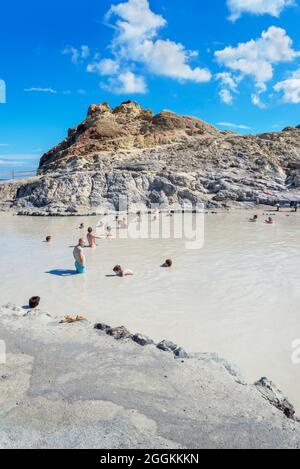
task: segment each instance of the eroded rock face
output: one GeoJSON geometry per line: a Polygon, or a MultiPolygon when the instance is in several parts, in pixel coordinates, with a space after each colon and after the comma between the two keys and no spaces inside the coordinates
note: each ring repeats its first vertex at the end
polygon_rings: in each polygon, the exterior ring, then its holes
{"type": "Polygon", "coordinates": [[[0,183],[0,209],[11,207],[21,210],[40,210],[52,214],[68,212],[69,208],[83,211],[118,209],[119,196],[126,196],[132,206],[148,207],[152,204],[176,205],[204,203],[208,206],[217,207],[257,201],[267,201],[273,196],[279,198],[289,190],[288,197],[300,200],[300,127],[288,128],[281,132],[242,136],[229,132],[222,132],[200,120],[189,116],[181,116],[166,110],[154,116],[151,110],[145,110],[137,102],[127,101],[114,108],[110,108],[108,103],[94,104],[89,107],[87,118],[78,126],[69,130],[66,139],[44,155],[41,159],[37,177],[23,181],[0,183]]]}

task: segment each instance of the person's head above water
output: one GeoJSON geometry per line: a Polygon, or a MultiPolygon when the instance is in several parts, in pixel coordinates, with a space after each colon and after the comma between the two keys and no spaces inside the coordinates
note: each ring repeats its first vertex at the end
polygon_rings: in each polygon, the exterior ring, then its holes
{"type": "Polygon", "coordinates": [[[49,243],[52,241],[52,236],[48,235],[46,238],[46,242],[49,243]]]}
{"type": "Polygon", "coordinates": [[[93,232],[93,228],[91,227],[88,228],[88,233],[92,233],[93,232]]]}
{"type": "Polygon", "coordinates": [[[113,269],[113,272],[118,276],[123,276],[123,270],[121,266],[120,265],[116,265],[113,269]]]}
{"type": "Polygon", "coordinates": [[[171,259],[167,259],[162,265],[161,267],[169,268],[170,267],[174,264],[173,263],[171,259]]]}
{"type": "Polygon", "coordinates": [[[83,247],[84,247],[84,242],[83,238],[80,238],[78,241],[78,246],[83,247]]]}
{"type": "Polygon", "coordinates": [[[38,296],[34,296],[29,299],[29,306],[31,309],[36,308],[39,306],[40,301],[40,297],[38,296]]]}

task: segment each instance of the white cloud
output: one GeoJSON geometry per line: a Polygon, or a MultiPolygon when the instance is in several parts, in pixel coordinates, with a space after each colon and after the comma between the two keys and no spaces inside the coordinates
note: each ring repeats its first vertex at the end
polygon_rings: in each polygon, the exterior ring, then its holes
{"type": "Polygon", "coordinates": [[[216,75],[216,79],[221,82],[223,86],[226,86],[233,91],[237,91],[237,81],[235,77],[230,73],[226,72],[221,72],[223,73],[219,73],[216,75]]]}
{"type": "Polygon", "coordinates": [[[78,49],[72,46],[67,46],[62,52],[63,55],[69,55],[71,56],[71,60],[73,64],[77,64],[81,61],[88,58],[90,54],[89,46],[83,45],[78,48],[78,49]]]}
{"type": "Polygon", "coordinates": [[[219,94],[224,103],[231,104],[234,98],[234,93],[238,92],[238,85],[245,77],[249,77],[253,79],[255,89],[251,97],[252,103],[262,109],[266,108],[266,104],[261,99],[261,94],[267,91],[267,83],[273,79],[275,65],[293,61],[299,57],[300,53],[293,48],[293,42],[284,29],[278,27],[272,26],[267,31],[263,31],[260,37],[244,43],[239,43],[236,47],[230,46],[215,52],[215,56],[219,65],[227,68],[231,72],[223,72],[216,75],[216,79],[220,82],[222,88],[219,94]]]}
{"type": "Polygon", "coordinates": [[[291,77],[274,85],[274,91],[283,93],[283,99],[282,97],[283,102],[287,103],[298,104],[300,103],[300,69],[292,74],[291,77]]]}
{"type": "Polygon", "coordinates": [[[143,94],[147,92],[147,86],[143,76],[135,75],[132,71],[128,71],[123,73],[116,77],[112,77],[108,80],[108,84],[101,84],[101,87],[106,90],[115,94],[134,94],[136,93],[143,94]]]}
{"type": "Polygon", "coordinates": [[[159,39],[155,41],[146,40],[142,43],[137,45],[130,52],[132,60],[146,65],[150,72],[156,75],[168,77],[179,80],[189,80],[197,83],[208,82],[211,78],[211,73],[206,69],[198,67],[192,68],[189,64],[190,59],[195,56],[195,52],[187,51],[183,45],[169,40],[161,40],[159,39]]]}
{"type": "Polygon", "coordinates": [[[127,43],[133,41],[141,42],[146,39],[157,36],[157,30],[167,24],[166,20],[161,16],[151,11],[148,0],[127,0],[129,1],[112,6],[105,17],[108,22],[113,16],[117,17],[114,27],[117,33],[116,37],[116,41],[120,43],[127,43]]]}
{"type": "Polygon", "coordinates": [[[47,88],[34,87],[30,88],[24,89],[25,92],[40,92],[44,93],[57,94],[57,92],[56,90],[52,88],[47,88]]]}
{"type": "Polygon", "coordinates": [[[238,92],[238,83],[240,80],[239,78],[234,76],[230,73],[226,72],[221,72],[223,73],[218,73],[215,77],[218,82],[220,83],[221,87],[219,94],[220,100],[224,103],[228,105],[232,105],[234,98],[234,94],[238,92]]]}
{"type": "Polygon", "coordinates": [[[281,13],[286,7],[291,6],[295,4],[294,0],[227,0],[227,4],[231,12],[230,19],[234,21],[240,18],[242,14],[247,13],[258,15],[268,14],[277,17],[279,17],[281,13]]]}
{"type": "Polygon", "coordinates": [[[111,59],[104,59],[99,61],[95,61],[87,66],[87,71],[90,72],[97,72],[101,75],[105,76],[106,75],[113,75],[118,73],[120,68],[118,61],[111,59]]]}
{"type": "Polygon", "coordinates": [[[192,67],[191,62],[198,56],[198,52],[187,50],[182,44],[166,39],[158,38],[159,30],[167,24],[166,20],[160,15],[153,12],[150,8],[148,0],[130,0],[112,6],[106,16],[106,21],[114,30],[114,36],[110,44],[112,58],[101,59],[97,57],[86,69],[90,72],[96,72],[103,76],[108,76],[108,87],[115,89],[110,83],[123,82],[123,90],[132,89],[132,93],[137,92],[144,93],[146,89],[145,79],[140,75],[147,72],[159,76],[163,76],[182,81],[191,81],[197,83],[208,82],[211,78],[211,74],[207,69],[199,67],[192,67]],[[137,69],[143,70],[136,74],[137,69]]]}
{"type": "Polygon", "coordinates": [[[223,127],[236,129],[243,130],[252,130],[252,128],[248,126],[244,125],[240,125],[232,123],[224,122],[220,122],[215,125],[217,125],[223,127]]]}
{"type": "Polygon", "coordinates": [[[228,89],[224,88],[222,88],[219,92],[219,96],[222,102],[228,105],[230,105],[233,103],[233,99],[234,99],[232,94],[228,89]]]}
{"type": "Polygon", "coordinates": [[[278,27],[272,26],[267,31],[263,31],[260,38],[251,40],[245,43],[239,43],[237,47],[229,46],[222,50],[215,52],[215,56],[219,64],[239,73],[243,76],[248,75],[252,76],[255,80],[257,84],[263,84],[273,78],[273,65],[278,63],[292,61],[300,55],[292,48],[293,42],[284,29],[278,27]]]}
{"type": "Polygon", "coordinates": [[[258,94],[252,94],[251,99],[252,104],[253,104],[261,109],[266,109],[267,107],[265,103],[263,102],[258,94]]]}

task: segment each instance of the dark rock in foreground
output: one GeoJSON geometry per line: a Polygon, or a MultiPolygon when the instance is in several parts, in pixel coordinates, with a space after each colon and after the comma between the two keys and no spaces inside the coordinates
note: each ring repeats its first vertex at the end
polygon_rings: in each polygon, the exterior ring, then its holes
{"type": "Polygon", "coordinates": [[[150,345],[154,343],[153,340],[146,336],[142,334],[137,333],[132,336],[132,340],[138,344],[142,346],[150,345]]]}
{"type": "Polygon", "coordinates": [[[111,327],[105,324],[101,323],[97,323],[96,325],[95,323],[94,329],[102,331],[106,331],[105,332],[111,329],[111,327]]]}
{"type": "Polygon", "coordinates": [[[119,326],[121,327],[110,328],[106,330],[107,335],[113,336],[116,340],[118,340],[128,338],[132,336],[125,326],[119,326]]]}
{"type": "Polygon", "coordinates": [[[175,357],[178,358],[188,358],[189,356],[185,350],[183,348],[179,347],[180,348],[177,348],[174,352],[175,357]]]}
{"type": "Polygon", "coordinates": [[[157,348],[163,351],[174,352],[178,347],[179,346],[170,341],[164,340],[157,344],[157,348]]]}

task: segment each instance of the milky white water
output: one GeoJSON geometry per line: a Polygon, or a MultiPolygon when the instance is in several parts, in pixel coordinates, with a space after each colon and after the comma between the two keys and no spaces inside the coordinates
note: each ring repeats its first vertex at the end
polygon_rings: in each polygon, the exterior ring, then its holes
{"type": "Polygon", "coordinates": [[[88,273],[80,276],[59,276],[49,271],[73,269],[72,246],[81,233],[77,228],[84,221],[85,226],[96,225],[98,218],[30,218],[0,214],[1,261],[0,266],[0,304],[11,302],[21,305],[26,304],[31,296],[38,295],[42,297],[41,308],[50,312],[62,314],[82,314],[94,321],[102,321],[114,326],[125,325],[133,332],[142,332],[157,340],[166,338],[174,341],[191,352],[217,352],[240,367],[246,379],[252,381],[267,375],[280,386],[300,412],[300,366],[292,363],[292,342],[300,337],[300,291],[299,287],[300,245],[300,214],[278,214],[276,227],[265,225],[261,220],[257,225],[246,222],[249,214],[244,211],[205,216],[205,244],[201,250],[186,250],[183,240],[100,240],[97,250],[86,249],[88,273]],[[117,263],[136,272],[134,277],[125,279],[106,277],[117,263]],[[162,269],[158,266],[169,256],[175,263],[172,269],[162,269]],[[50,246],[41,241],[49,233],[55,238],[50,246]]]}

